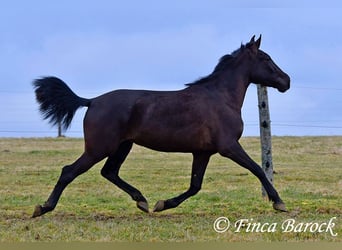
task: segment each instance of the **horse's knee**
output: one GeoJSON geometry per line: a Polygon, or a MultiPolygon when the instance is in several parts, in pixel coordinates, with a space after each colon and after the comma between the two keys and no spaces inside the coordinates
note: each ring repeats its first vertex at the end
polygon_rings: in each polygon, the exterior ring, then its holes
{"type": "Polygon", "coordinates": [[[120,177],[111,169],[109,169],[105,167],[104,166],[101,170],[101,175],[106,179],[112,182],[113,184],[118,185],[118,184],[120,181],[120,177]]]}
{"type": "Polygon", "coordinates": [[[104,166],[101,170],[101,174],[104,178],[109,179],[111,175],[111,171],[110,171],[105,167],[104,166]]]}
{"type": "Polygon", "coordinates": [[[103,167],[100,172],[102,176],[106,178],[107,174],[107,172],[103,167]]]}

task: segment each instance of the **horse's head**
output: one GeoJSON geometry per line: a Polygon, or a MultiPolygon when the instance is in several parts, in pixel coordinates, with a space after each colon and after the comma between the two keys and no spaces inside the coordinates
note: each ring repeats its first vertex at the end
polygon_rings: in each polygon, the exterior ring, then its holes
{"type": "Polygon", "coordinates": [[[249,43],[245,46],[251,58],[252,62],[250,74],[250,81],[254,83],[259,84],[270,87],[273,87],[277,89],[281,92],[287,91],[290,87],[290,77],[284,72],[276,65],[268,54],[259,49],[261,41],[261,36],[255,41],[253,36],[249,43]]]}

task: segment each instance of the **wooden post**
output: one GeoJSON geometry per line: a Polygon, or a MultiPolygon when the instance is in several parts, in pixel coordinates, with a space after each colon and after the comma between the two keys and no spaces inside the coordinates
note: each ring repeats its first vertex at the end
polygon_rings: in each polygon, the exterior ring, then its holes
{"type": "Polygon", "coordinates": [[[62,127],[61,122],[58,122],[58,136],[56,137],[62,137],[62,127]]]}
{"type": "MultiPolygon", "coordinates": [[[[271,126],[268,101],[267,87],[259,85],[257,85],[258,97],[259,116],[260,126],[260,137],[262,156],[261,155],[262,163],[262,168],[270,182],[273,184],[273,169],[272,156],[271,133],[271,126]]],[[[262,186],[262,194],[264,198],[268,195],[265,190],[262,186]]]]}

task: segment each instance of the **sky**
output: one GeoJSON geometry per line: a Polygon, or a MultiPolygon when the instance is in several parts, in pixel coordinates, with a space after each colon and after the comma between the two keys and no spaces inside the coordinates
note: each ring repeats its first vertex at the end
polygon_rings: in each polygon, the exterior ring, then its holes
{"type": "MultiPolygon", "coordinates": [[[[80,97],[91,98],[112,90],[124,88],[131,89],[176,90],[184,88],[184,84],[194,81],[211,73],[221,56],[232,52],[248,41],[254,35],[262,35],[261,49],[270,55],[277,65],[291,77],[291,88],[287,93],[281,93],[274,89],[268,89],[273,136],[328,135],[342,135],[342,22],[340,1],[324,1],[324,5],[331,8],[323,8],[318,1],[262,1],[201,1],[187,0],[159,1],[155,0],[135,1],[78,1],[43,1],[39,0],[23,1],[1,1],[0,12],[0,137],[33,137],[56,136],[58,131],[46,122],[39,113],[32,86],[32,81],[43,76],[57,76],[66,82],[80,97]]],[[[247,92],[242,112],[245,125],[244,136],[259,136],[257,96],[256,86],[252,83],[247,92]]],[[[83,108],[77,111],[71,127],[64,135],[72,137],[82,137],[82,120],[87,109],[83,108]]]]}

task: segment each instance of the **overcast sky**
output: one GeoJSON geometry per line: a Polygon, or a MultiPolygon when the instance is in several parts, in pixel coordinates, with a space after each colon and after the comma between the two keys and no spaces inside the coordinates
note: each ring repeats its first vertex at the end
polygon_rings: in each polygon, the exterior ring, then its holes
{"type": "MultiPolygon", "coordinates": [[[[261,49],[268,53],[273,59],[291,78],[291,89],[285,93],[281,93],[274,89],[268,89],[271,109],[272,131],[273,135],[342,135],[342,9],[338,8],[340,1],[329,4],[325,1],[325,6],[330,6],[335,8],[321,8],[316,1],[286,1],[287,7],[274,1],[183,1],[179,0],[167,1],[148,0],[142,1],[16,1],[1,1],[0,15],[0,137],[56,136],[56,130],[40,118],[31,83],[35,78],[51,75],[57,76],[67,82],[74,92],[83,97],[93,97],[112,90],[122,88],[168,90],[183,89],[185,84],[207,75],[212,71],[221,56],[228,54],[250,40],[251,36],[262,34],[261,49]]],[[[251,85],[247,93],[243,110],[245,125],[244,135],[259,135],[256,86],[251,85]]],[[[79,109],[66,136],[82,137],[82,120],[86,109],[79,109]]]]}

